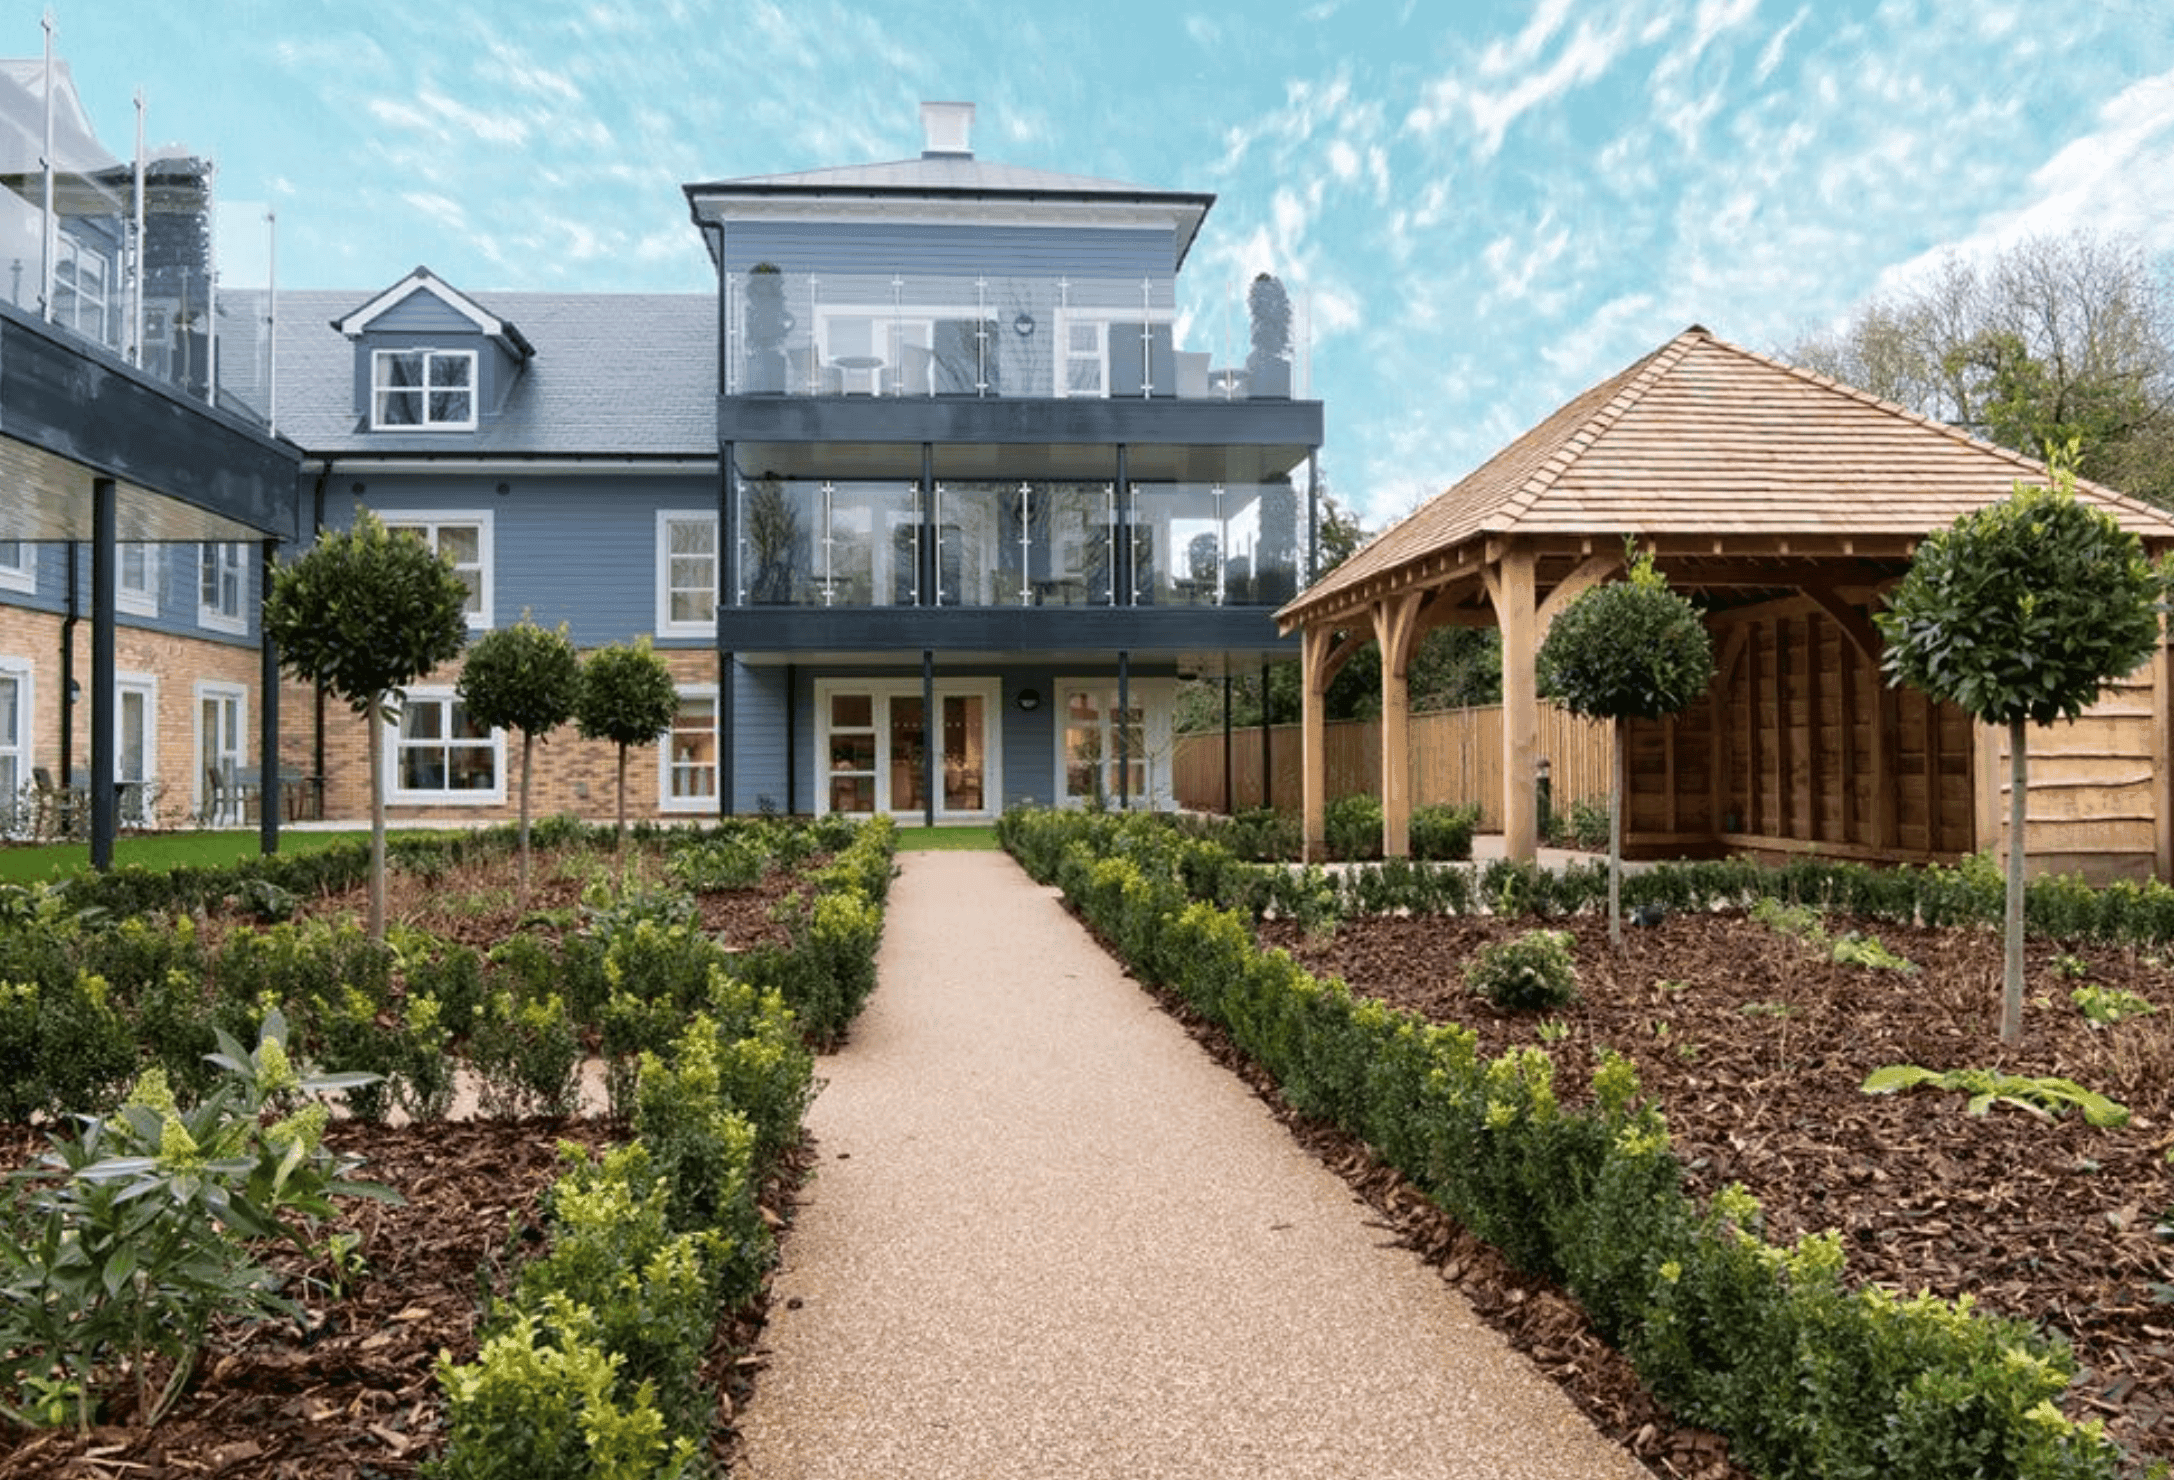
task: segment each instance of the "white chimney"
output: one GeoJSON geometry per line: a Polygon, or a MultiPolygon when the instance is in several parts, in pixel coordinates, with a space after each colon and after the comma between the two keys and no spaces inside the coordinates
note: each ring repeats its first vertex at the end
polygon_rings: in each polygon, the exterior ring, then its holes
{"type": "Polygon", "coordinates": [[[976,106],[970,102],[923,102],[920,106],[925,139],[924,156],[971,156],[970,133],[976,106]]]}

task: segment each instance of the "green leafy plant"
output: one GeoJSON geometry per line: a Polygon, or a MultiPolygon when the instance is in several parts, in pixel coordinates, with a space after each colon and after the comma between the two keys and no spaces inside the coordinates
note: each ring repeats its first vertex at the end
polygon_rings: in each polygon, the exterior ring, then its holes
{"type": "Polygon", "coordinates": [[[2093,1028],[2103,1028],[2130,1018],[2152,1014],[2157,1010],[2152,1003],[2135,993],[2122,989],[2093,986],[2082,986],[2071,991],[2071,998],[2093,1028]]]}
{"type": "Polygon", "coordinates": [[[1331,858],[1347,862],[1381,857],[1383,812],[1380,800],[1368,794],[1353,794],[1337,798],[1326,805],[1324,820],[1324,841],[1331,858]]]}
{"type": "Polygon", "coordinates": [[[535,624],[525,611],[518,623],[483,634],[470,649],[456,688],[472,721],[483,727],[519,730],[521,738],[521,773],[518,808],[520,840],[517,890],[523,908],[529,900],[530,862],[530,787],[533,747],[539,739],[573,719],[581,683],[581,667],[565,623],[548,630],[535,624]]]}
{"type": "Polygon", "coordinates": [[[1577,999],[1577,978],[1572,936],[1566,931],[1543,929],[1481,947],[1467,967],[1464,980],[1468,989],[1507,1011],[1519,1011],[1563,1006],[1577,999]]]}
{"type": "Polygon", "coordinates": [[[2004,1044],[2020,1043],[2022,1027],[2028,749],[2025,726],[2076,718],[2106,684],[2136,670],[2159,647],[2165,573],[2148,563],[2141,540],[2107,512],[2077,499],[2073,470],[2056,465],[2051,487],[2018,485],[2009,499],[1962,517],[1918,543],[1909,572],[1873,619],[1884,640],[1882,667],[1889,677],[1956,705],[1984,724],[2006,726],[2012,762],[2001,1035],[2004,1044]]]}
{"type": "Polygon", "coordinates": [[[566,1115],[578,1104],[582,1046],[562,996],[550,992],[523,998],[501,991],[490,994],[472,1032],[469,1045],[470,1064],[481,1082],[478,1093],[479,1105],[487,1116],[566,1115]]]}
{"type": "Polygon", "coordinates": [[[1573,598],[1552,624],[1534,660],[1538,692],[1575,714],[1612,722],[1616,765],[1609,839],[1609,915],[1611,947],[1621,947],[1621,815],[1628,795],[1630,759],[1625,723],[1632,718],[1654,720],[1680,712],[1706,692],[1714,671],[1711,639],[1699,610],[1671,588],[1648,552],[1637,553],[1626,540],[1627,579],[1591,588],[1573,598]]]}
{"type": "Polygon", "coordinates": [[[2081,980],[2091,975],[2091,969],[2088,963],[2076,956],[2065,953],[2059,953],[2052,957],[2050,964],[2056,975],[2071,980],[2081,980]]]}
{"type": "Polygon", "coordinates": [[[671,726],[679,706],[678,694],[669,670],[645,637],[631,645],[616,645],[597,650],[582,665],[579,693],[573,714],[581,737],[609,741],[616,747],[616,790],[617,800],[615,846],[623,851],[626,831],[626,766],[629,747],[651,745],[671,726]]]}
{"type": "Polygon", "coordinates": [[[2071,1108],[2080,1110],[2089,1124],[2103,1128],[2127,1125],[2130,1111],[2118,1103],[2065,1078],[2024,1076],[1982,1069],[1963,1069],[1937,1072],[1913,1065],[1894,1065],[1872,1070],[1860,1087],[1867,1094],[1891,1094],[1921,1086],[1969,1093],[1968,1111],[1974,1115],[1984,1115],[1996,1104],[2010,1104],[2051,1119],[2071,1108]]]}
{"type": "Polygon", "coordinates": [[[320,1143],[328,1112],[315,1095],[358,1087],[368,1076],[305,1074],[288,1058],[284,1017],[269,1011],[254,1050],[221,1033],[214,1061],[222,1072],[212,1091],[192,1109],[177,1105],[161,1069],[145,1070],[126,1103],[111,1116],[87,1118],[75,1134],[57,1134],[36,1166],[14,1177],[16,1238],[0,1243],[0,1386],[45,1406],[60,1387],[75,1394],[78,1426],[89,1424],[91,1396],[104,1378],[126,1373],[133,1383],[135,1422],[155,1425],[184,1391],[215,1318],[295,1313],[269,1272],[254,1262],[248,1240],[272,1240],[309,1252],[311,1222],[333,1216],[333,1197],[361,1195],[396,1200],[388,1190],[347,1178],[356,1163],[334,1158],[320,1143]]]}
{"type": "Polygon", "coordinates": [[[1412,858],[1431,861],[1464,861],[1472,857],[1472,839],[1481,815],[1479,804],[1430,804],[1413,809],[1409,826],[1409,843],[1412,858]]]}
{"type": "Polygon", "coordinates": [[[1832,959],[1842,964],[1912,973],[1917,971],[1917,965],[1887,947],[1878,937],[1855,931],[1848,931],[1833,940],[1830,949],[1832,959]]]}
{"type": "Polygon", "coordinates": [[[359,509],[351,529],[324,531],[306,553],[275,571],[263,601],[263,632],[287,672],[348,702],[366,721],[371,814],[368,927],[371,937],[383,940],[386,925],[383,733],[391,695],[458,654],[466,640],[468,588],[449,560],[413,537],[393,534],[369,509],[359,509]]]}

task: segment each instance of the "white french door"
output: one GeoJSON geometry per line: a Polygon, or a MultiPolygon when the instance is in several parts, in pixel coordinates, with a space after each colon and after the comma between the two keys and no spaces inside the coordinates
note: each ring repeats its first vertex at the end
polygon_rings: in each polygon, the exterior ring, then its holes
{"type": "Polygon", "coordinates": [[[1059,767],[1063,804],[1165,808],[1172,806],[1171,753],[1171,721],[1175,684],[1167,678],[1132,679],[1127,688],[1128,707],[1120,708],[1119,684],[1113,679],[1059,681],[1057,686],[1059,767]]]}
{"type": "MultiPolygon", "coordinates": [[[[863,816],[924,814],[931,800],[926,699],[918,680],[889,682],[837,680],[817,683],[819,780],[818,813],[863,816]]],[[[936,685],[934,804],[939,818],[987,817],[1001,791],[998,745],[999,685],[995,679],[936,685]]]]}

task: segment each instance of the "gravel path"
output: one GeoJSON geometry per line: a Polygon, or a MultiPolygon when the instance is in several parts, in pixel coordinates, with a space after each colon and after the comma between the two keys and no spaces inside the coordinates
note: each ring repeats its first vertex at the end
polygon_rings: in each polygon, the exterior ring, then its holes
{"type": "Polygon", "coordinates": [[[879,987],[844,1052],[818,1061],[825,1086],[809,1115],[821,1157],[779,1273],[767,1336],[772,1357],[741,1424],[751,1480],[1049,1477],[1469,1477],[1478,1480],[1651,1480],[1647,1471],[1590,1425],[1289,1136],[1237,1080],[1211,1062],[1044,890],[1001,853],[902,854],[879,961],[879,987]]]}

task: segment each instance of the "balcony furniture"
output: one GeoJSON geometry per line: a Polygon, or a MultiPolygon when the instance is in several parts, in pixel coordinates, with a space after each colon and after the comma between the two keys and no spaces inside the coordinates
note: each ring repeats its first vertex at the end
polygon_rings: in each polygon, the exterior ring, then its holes
{"type": "Polygon", "coordinates": [[[1208,390],[1211,397],[1227,399],[1244,399],[1248,394],[1248,378],[1244,369],[1225,367],[1211,370],[1208,377],[1208,390]]]}
{"type": "Polygon", "coordinates": [[[836,374],[840,393],[877,395],[880,388],[877,374],[887,363],[882,357],[874,355],[844,355],[833,358],[826,366],[826,386],[831,375],[836,374]]]}
{"type": "Polygon", "coordinates": [[[1184,399],[1206,399],[1209,395],[1210,354],[1206,352],[1179,352],[1175,355],[1176,365],[1176,395],[1184,399]]]}
{"type": "Polygon", "coordinates": [[[1177,370],[1170,323],[1112,322],[1108,329],[1109,393],[1112,398],[1173,397],[1177,394],[1177,370]]]}
{"type": "Polygon", "coordinates": [[[886,369],[882,378],[882,395],[925,397],[933,393],[933,355],[929,348],[919,344],[905,343],[898,346],[900,359],[886,369]]]}

